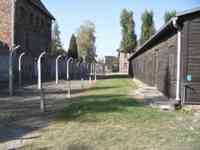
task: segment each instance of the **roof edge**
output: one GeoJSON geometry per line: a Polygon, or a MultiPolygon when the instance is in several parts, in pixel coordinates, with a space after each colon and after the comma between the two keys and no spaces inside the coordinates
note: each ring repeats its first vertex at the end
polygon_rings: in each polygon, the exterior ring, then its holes
{"type": "Polygon", "coordinates": [[[141,45],[143,46],[141,46],[137,49],[136,50],[129,58],[128,60],[131,60],[137,53],[138,55],[138,52],[142,49],[155,38],[163,31],[169,26],[173,25],[173,20],[177,17],[174,17],[168,21],[168,23],[163,26],[153,35],[143,44],[141,45]]]}
{"type": "Polygon", "coordinates": [[[200,11],[200,7],[197,7],[195,8],[181,12],[177,13],[177,15],[169,20],[168,23],[167,23],[158,30],[155,34],[151,36],[149,40],[148,40],[141,46],[136,50],[136,52],[131,55],[128,60],[130,61],[130,60],[138,54],[139,54],[140,51],[145,48],[146,45],[150,43],[157,37],[159,37],[160,33],[166,30],[167,28],[167,27],[171,26],[175,29],[177,30],[178,26],[178,24],[177,24],[180,18],[185,17],[183,16],[190,15],[195,13],[199,13],[200,11]]]}
{"type": "Polygon", "coordinates": [[[33,1],[29,0],[29,2],[40,10],[49,17],[53,20],[55,20],[55,18],[48,10],[44,5],[42,1],[40,0],[39,0],[40,2],[41,4],[42,2],[43,7],[47,10],[45,10],[40,7],[35,3],[33,1]]]}

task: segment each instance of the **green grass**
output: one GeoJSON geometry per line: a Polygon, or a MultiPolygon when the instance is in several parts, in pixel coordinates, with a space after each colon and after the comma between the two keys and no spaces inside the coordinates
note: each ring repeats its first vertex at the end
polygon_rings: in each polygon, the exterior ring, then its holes
{"type": "Polygon", "coordinates": [[[131,91],[136,90],[136,85],[134,85],[133,81],[129,79],[110,79],[106,80],[98,81],[95,87],[88,91],[84,96],[73,98],[70,103],[67,103],[61,115],[53,122],[49,126],[43,133],[42,137],[34,142],[29,148],[31,149],[35,149],[34,145],[42,145],[48,149],[88,150],[144,150],[199,150],[200,144],[200,121],[195,122],[192,113],[174,112],[165,112],[155,109],[150,108],[140,101],[129,95],[131,91]]]}
{"type": "Polygon", "coordinates": [[[130,90],[130,86],[134,91],[134,84],[129,80],[126,79],[122,80],[114,79],[112,80],[106,80],[97,82],[96,87],[91,90],[86,96],[79,97],[72,99],[71,103],[67,105],[62,115],[62,119],[66,121],[81,121],[81,122],[90,120],[96,122],[112,119],[119,122],[122,121],[131,121],[137,123],[146,123],[164,120],[174,117],[175,113],[162,112],[158,110],[145,107],[145,104],[139,101],[132,98],[131,96],[127,95],[130,90]],[[161,117],[164,115],[166,117],[161,117]]]}
{"type": "Polygon", "coordinates": [[[0,124],[1,122],[4,123],[14,119],[15,118],[15,114],[14,113],[4,112],[0,112],[0,124]]]}

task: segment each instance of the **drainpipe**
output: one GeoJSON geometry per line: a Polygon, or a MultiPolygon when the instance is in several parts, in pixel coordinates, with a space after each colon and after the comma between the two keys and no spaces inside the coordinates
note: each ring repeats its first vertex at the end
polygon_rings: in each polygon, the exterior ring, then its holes
{"type": "Polygon", "coordinates": [[[178,18],[177,17],[173,19],[173,26],[178,30],[177,33],[177,74],[176,89],[176,100],[179,105],[181,101],[181,47],[182,49],[181,44],[181,29],[180,24],[179,26],[177,22],[178,18]]]}

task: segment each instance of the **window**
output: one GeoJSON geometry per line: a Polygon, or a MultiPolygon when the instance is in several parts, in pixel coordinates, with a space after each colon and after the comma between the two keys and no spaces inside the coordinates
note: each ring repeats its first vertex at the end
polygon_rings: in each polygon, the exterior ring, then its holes
{"type": "Polygon", "coordinates": [[[127,58],[127,53],[125,53],[124,57],[127,58]]]}
{"type": "Polygon", "coordinates": [[[32,12],[30,15],[30,19],[29,17],[30,21],[29,19],[30,24],[33,24],[34,16],[32,12]]]}
{"type": "Polygon", "coordinates": [[[128,67],[128,64],[126,62],[124,65],[124,71],[127,71],[128,67]]]}
{"type": "Polygon", "coordinates": [[[39,25],[39,16],[36,16],[36,22],[35,20],[36,23],[37,28],[39,25]]]}
{"type": "Polygon", "coordinates": [[[45,20],[41,19],[41,27],[44,27],[44,21],[45,20]]]}
{"type": "Polygon", "coordinates": [[[26,12],[24,8],[22,7],[20,7],[20,18],[24,20],[26,12]]]}

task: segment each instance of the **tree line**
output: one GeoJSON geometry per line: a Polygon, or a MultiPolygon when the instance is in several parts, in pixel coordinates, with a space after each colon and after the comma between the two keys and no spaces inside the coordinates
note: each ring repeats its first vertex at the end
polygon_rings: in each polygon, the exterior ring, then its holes
{"type": "MultiPolygon", "coordinates": [[[[141,34],[138,40],[136,33],[135,32],[135,24],[133,11],[130,11],[126,9],[123,9],[121,13],[120,19],[120,23],[121,27],[122,38],[120,46],[120,50],[126,53],[130,53],[134,52],[137,47],[143,45],[156,31],[154,23],[154,15],[153,11],[151,11],[145,10],[141,17],[142,24],[141,27],[141,34]]],[[[173,11],[169,11],[165,12],[164,17],[164,22],[167,23],[172,17],[176,16],[176,12],[174,9],[173,11]]]]}
{"type": "Polygon", "coordinates": [[[95,47],[96,37],[95,35],[96,31],[95,25],[93,22],[89,21],[85,21],[79,28],[76,33],[72,34],[71,36],[68,50],[65,50],[61,42],[60,36],[60,32],[59,27],[57,22],[54,23],[52,31],[52,41],[50,50],[50,54],[54,56],[56,56],[62,54],[73,58],[83,62],[91,62],[95,61],[96,53],[96,45],[95,47]]]}
{"type": "MultiPolygon", "coordinates": [[[[53,25],[52,32],[52,42],[50,48],[50,54],[56,56],[62,54],[75,59],[77,59],[83,62],[91,62],[95,61],[96,55],[96,48],[95,44],[96,40],[96,28],[94,23],[90,21],[85,21],[78,29],[75,33],[71,35],[70,44],[69,42],[69,47],[66,51],[63,47],[60,37],[60,32],[58,23],[56,21],[53,25]]],[[[140,46],[146,42],[156,31],[154,23],[154,15],[153,11],[151,11],[145,10],[141,17],[142,24],[141,27],[141,34],[139,38],[138,37],[135,32],[135,26],[134,15],[133,11],[130,11],[126,9],[123,9],[121,13],[120,20],[121,30],[122,34],[122,38],[120,46],[120,50],[121,50],[126,53],[130,53],[134,52],[137,47],[140,46]]],[[[164,16],[164,20],[166,24],[170,19],[176,15],[176,11],[174,10],[172,11],[167,11],[164,16]]]]}

